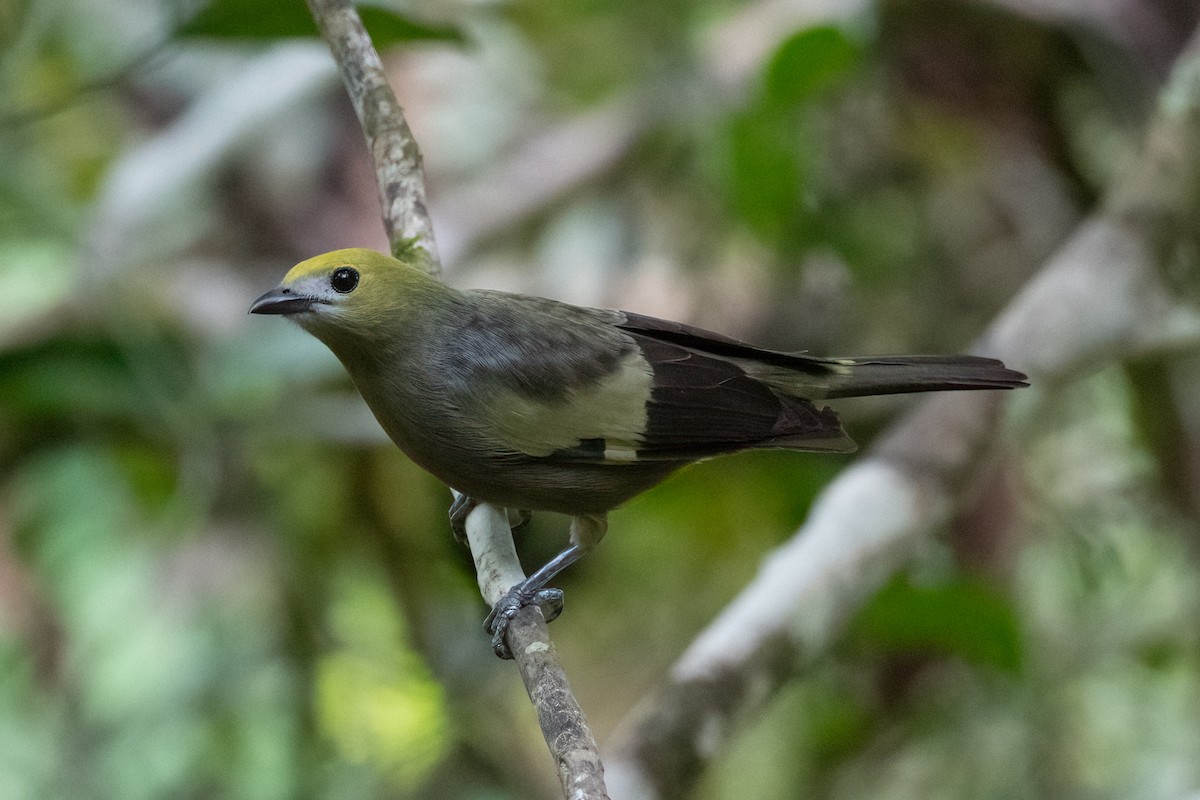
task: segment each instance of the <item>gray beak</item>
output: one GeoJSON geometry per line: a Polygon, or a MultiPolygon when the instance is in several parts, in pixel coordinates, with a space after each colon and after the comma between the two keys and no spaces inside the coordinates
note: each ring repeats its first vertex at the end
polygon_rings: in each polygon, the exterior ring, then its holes
{"type": "Polygon", "coordinates": [[[251,314],[273,314],[286,315],[306,311],[313,305],[315,299],[295,294],[288,288],[278,287],[264,294],[254,301],[249,310],[251,314]]]}

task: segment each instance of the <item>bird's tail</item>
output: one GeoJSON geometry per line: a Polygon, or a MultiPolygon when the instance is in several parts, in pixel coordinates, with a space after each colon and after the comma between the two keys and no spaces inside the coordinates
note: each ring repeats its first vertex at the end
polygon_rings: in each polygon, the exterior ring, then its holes
{"type": "Polygon", "coordinates": [[[768,369],[769,374],[760,374],[760,379],[786,391],[801,393],[808,397],[825,399],[916,392],[953,390],[1010,389],[1028,385],[1025,374],[1007,368],[998,360],[983,357],[958,355],[834,358],[818,358],[802,357],[807,363],[799,370],[768,369]]]}

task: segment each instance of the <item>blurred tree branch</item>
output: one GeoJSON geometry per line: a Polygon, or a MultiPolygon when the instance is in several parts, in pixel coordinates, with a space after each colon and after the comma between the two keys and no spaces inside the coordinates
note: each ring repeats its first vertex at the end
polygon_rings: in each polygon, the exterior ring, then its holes
{"type": "MultiPolygon", "coordinates": [[[[628,720],[614,744],[608,775],[615,794],[625,799],[685,796],[708,760],[730,739],[739,723],[763,708],[784,682],[796,677],[831,645],[849,619],[892,573],[901,567],[920,540],[950,520],[966,477],[978,471],[1000,420],[1003,399],[998,393],[931,396],[895,425],[872,451],[822,492],[801,530],[765,560],[758,576],[692,644],[673,667],[667,682],[628,720]]],[[[1140,152],[1130,160],[1100,207],[1077,230],[991,326],[978,348],[1028,372],[1034,386],[1051,387],[1095,366],[1147,353],[1200,346],[1199,260],[1200,254],[1200,31],[1196,32],[1179,58],[1146,131],[1140,152]]]]}
{"type": "MultiPolygon", "coordinates": [[[[394,255],[415,259],[432,274],[440,272],[437,248],[427,206],[422,157],[387,78],[380,60],[351,0],[308,0],[308,5],[335,58],[370,148],[388,237],[394,255]]],[[[552,644],[540,608],[532,605],[521,610],[508,629],[508,643],[538,717],[544,736],[557,765],[565,797],[576,798],[607,798],[598,748],[552,644]]],[[[481,504],[468,516],[466,528],[482,595],[492,605],[513,585],[524,579],[505,511],[481,504]]]]}
{"type": "Polygon", "coordinates": [[[126,150],[108,172],[98,192],[88,230],[85,261],[98,278],[107,278],[123,264],[167,258],[189,234],[170,223],[171,217],[179,212],[180,202],[227,163],[244,143],[260,131],[269,130],[284,110],[293,108],[330,85],[333,76],[326,58],[310,43],[279,44],[248,60],[234,79],[221,85],[183,112],[158,134],[126,150]]]}

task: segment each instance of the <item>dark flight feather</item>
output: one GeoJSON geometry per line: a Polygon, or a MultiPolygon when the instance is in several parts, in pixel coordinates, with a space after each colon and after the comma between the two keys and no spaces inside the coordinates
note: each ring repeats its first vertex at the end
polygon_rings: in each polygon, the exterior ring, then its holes
{"type": "Polygon", "coordinates": [[[744,449],[778,447],[791,449],[848,452],[855,448],[831,408],[815,406],[810,400],[946,389],[1003,389],[1026,385],[1023,374],[1005,368],[998,360],[974,356],[932,356],[827,358],[763,349],[738,340],[687,325],[626,312],[618,327],[634,338],[652,368],[654,376],[644,443],[637,456],[647,459],[691,459],[744,449]]]}
{"type": "Polygon", "coordinates": [[[828,408],[819,409],[806,399],[783,394],[751,376],[737,363],[671,343],[632,333],[653,371],[653,383],[647,407],[647,424],[638,458],[658,460],[695,459],[748,448],[775,447],[847,452],[855,447],[842,429],[835,412],[828,408]]]}
{"type": "Polygon", "coordinates": [[[616,326],[630,333],[678,345],[693,351],[714,355],[745,365],[749,374],[777,388],[813,399],[819,399],[958,389],[1010,389],[1028,385],[1024,374],[1006,368],[999,360],[971,355],[922,355],[910,356],[824,357],[765,349],[725,336],[688,325],[625,312],[625,321],[616,326]]]}

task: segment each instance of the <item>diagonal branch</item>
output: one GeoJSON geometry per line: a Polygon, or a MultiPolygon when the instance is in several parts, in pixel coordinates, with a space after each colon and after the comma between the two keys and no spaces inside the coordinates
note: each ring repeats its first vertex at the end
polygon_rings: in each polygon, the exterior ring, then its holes
{"type": "MultiPolygon", "coordinates": [[[[965,394],[932,396],[899,422],[870,453],[826,488],[798,533],[766,559],[757,577],[677,660],[665,685],[624,725],[608,764],[609,783],[623,800],[684,796],[707,762],[733,734],[738,723],[764,707],[776,691],[827,650],[852,615],[905,560],[921,540],[950,519],[966,476],[978,470],[1000,420],[1002,398],[995,394],[965,394]]],[[[1200,347],[1200,71],[1200,30],[1179,58],[1139,152],[1128,164],[1099,211],[1085,221],[990,328],[980,348],[1027,372],[1035,386],[1052,386],[1095,366],[1149,351],[1200,347]]]]}
{"type": "MultiPolygon", "coordinates": [[[[575,800],[607,798],[598,748],[552,643],[540,607],[532,605],[522,608],[510,623],[507,641],[534,706],[546,741],[556,762],[565,797],[575,800]]],[[[525,578],[519,563],[505,512],[492,506],[480,505],[468,516],[466,530],[475,562],[479,586],[485,600],[491,605],[498,601],[511,586],[525,578]]]]}
{"type": "MultiPolygon", "coordinates": [[[[367,139],[375,169],[389,242],[397,257],[415,258],[432,274],[440,273],[437,249],[428,213],[421,154],[390,86],[381,61],[350,0],[306,0],[318,26],[331,49],[367,139]]],[[[525,607],[510,624],[507,641],[539,719],[545,739],[556,762],[565,797],[575,800],[606,800],[602,766],[595,740],[568,682],[538,607],[525,607]]],[[[507,518],[503,510],[481,504],[467,517],[466,528],[483,597],[490,605],[525,576],[518,560],[507,518]]]]}
{"type": "Polygon", "coordinates": [[[422,156],[386,75],[382,62],[352,2],[340,0],[306,0],[322,36],[329,45],[367,141],[375,171],[385,227],[394,255],[413,257],[415,245],[424,253],[422,266],[435,275],[441,270],[432,224],[428,212],[422,156]]]}

